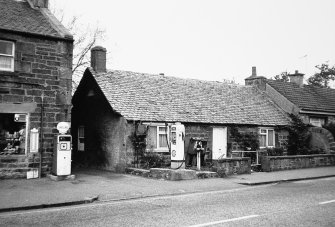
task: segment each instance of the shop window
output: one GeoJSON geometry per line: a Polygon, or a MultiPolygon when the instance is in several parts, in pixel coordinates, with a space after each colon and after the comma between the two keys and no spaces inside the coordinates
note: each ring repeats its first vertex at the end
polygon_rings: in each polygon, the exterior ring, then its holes
{"type": "Polygon", "coordinates": [[[320,118],[312,117],[310,119],[310,124],[317,127],[323,127],[321,126],[325,124],[325,120],[324,118],[320,118]]]}
{"type": "Polygon", "coordinates": [[[85,133],[84,126],[79,126],[78,129],[78,151],[84,151],[84,147],[85,133]]]}
{"type": "Polygon", "coordinates": [[[15,47],[14,42],[8,41],[0,40],[0,70],[7,71],[14,71],[14,59],[15,47]]]}
{"type": "Polygon", "coordinates": [[[0,115],[0,155],[22,154],[26,154],[26,147],[27,141],[26,143],[27,131],[27,114],[2,113],[0,115]]]}
{"type": "Polygon", "coordinates": [[[260,148],[273,147],[275,146],[275,134],[274,129],[268,128],[261,128],[260,131],[260,148]]]}

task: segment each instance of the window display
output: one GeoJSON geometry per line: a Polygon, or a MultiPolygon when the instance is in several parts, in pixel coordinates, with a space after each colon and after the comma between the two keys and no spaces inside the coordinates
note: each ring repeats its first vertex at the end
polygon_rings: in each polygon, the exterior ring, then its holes
{"type": "Polygon", "coordinates": [[[23,154],[25,154],[26,150],[26,120],[27,116],[28,115],[24,114],[4,113],[0,113],[0,155],[23,154]]]}

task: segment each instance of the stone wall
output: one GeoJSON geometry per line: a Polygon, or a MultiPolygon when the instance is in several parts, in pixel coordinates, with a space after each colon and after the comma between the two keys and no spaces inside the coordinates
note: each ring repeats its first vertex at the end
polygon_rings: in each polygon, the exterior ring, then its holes
{"type": "Polygon", "coordinates": [[[310,168],[328,166],[334,166],[335,164],[335,154],[322,154],[318,155],[309,155],[287,156],[262,156],[261,159],[261,167],[263,171],[267,172],[293,169],[310,168]]]}
{"type": "MultiPolygon", "coordinates": [[[[35,108],[30,112],[28,123],[28,132],[33,128],[41,129],[41,118],[42,98],[43,96],[43,144],[41,144],[43,152],[42,157],[42,176],[50,172],[52,163],[53,139],[57,132],[56,127],[57,123],[61,121],[70,121],[71,96],[72,82],[72,64],[73,40],[63,40],[34,36],[23,36],[11,33],[0,32],[0,39],[13,40],[15,44],[14,72],[0,71],[0,108],[2,113],[7,113],[3,106],[11,106],[13,110],[21,112],[25,110],[20,110],[20,104],[34,104],[35,108]]],[[[17,165],[23,166],[22,161],[25,158],[27,165],[19,170],[23,173],[20,176],[24,177],[24,173],[29,169],[29,137],[28,133],[27,141],[28,145],[28,149],[23,157],[14,156],[9,158],[0,157],[1,166],[0,173],[7,176],[17,168],[13,160],[17,157],[17,165]],[[10,165],[3,163],[10,159],[13,159],[10,165]]]]}
{"type": "MultiPolygon", "coordinates": [[[[275,147],[278,148],[282,148],[286,150],[288,139],[288,132],[285,130],[280,130],[276,129],[275,132],[275,147]]],[[[244,150],[241,144],[238,144],[233,136],[231,132],[231,127],[228,127],[228,155],[226,156],[231,156],[231,151],[235,151],[244,150]]],[[[259,133],[259,127],[245,126],[238,126],[237,128],[238,132],[242,134],[245,133],[250,133],[256,135],[260,134],[259,133]]]]}
{"type": "Polygon", "coordinates": [[[213,164],[212,171],[217,172],[220,177],[225,177],[230,175],[239,174],[251,174],[251,162],[250,158],[245,157],[247,158],[228,158],[222,159],[215,161],[213,161],[213,164]]]}

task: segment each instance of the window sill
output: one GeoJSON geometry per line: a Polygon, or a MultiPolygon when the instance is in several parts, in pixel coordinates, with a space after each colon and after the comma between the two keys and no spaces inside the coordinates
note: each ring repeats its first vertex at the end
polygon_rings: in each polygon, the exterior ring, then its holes
{"type": "Polygon", "coordinates": [[[167,149],[161,148],[157,148],[152,150],[154,151],[152,152],[159,153],[167,153],[170,151],[166,148],[167,149]]]}
{"type": "Polygon", "coordinates": [[[0,155],[0,158],[1,160],[6,159],[20,158],[25,157],[28,155],[26,154],[9,154],[7,155],[0,155]]]}

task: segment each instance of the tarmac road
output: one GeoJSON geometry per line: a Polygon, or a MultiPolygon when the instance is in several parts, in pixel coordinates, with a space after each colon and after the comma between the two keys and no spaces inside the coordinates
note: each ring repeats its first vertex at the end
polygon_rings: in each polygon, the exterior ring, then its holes
{"type": "Polygon", "coordinates": [[[114,202],[93,203],[85,205],[6,213],[0,214],[0,226],[7,226],[335,226],[335,177],[314,180],[302,181],[240,188],[213,192],[202,192],[180,195],[138,199],[114,202]]]}

